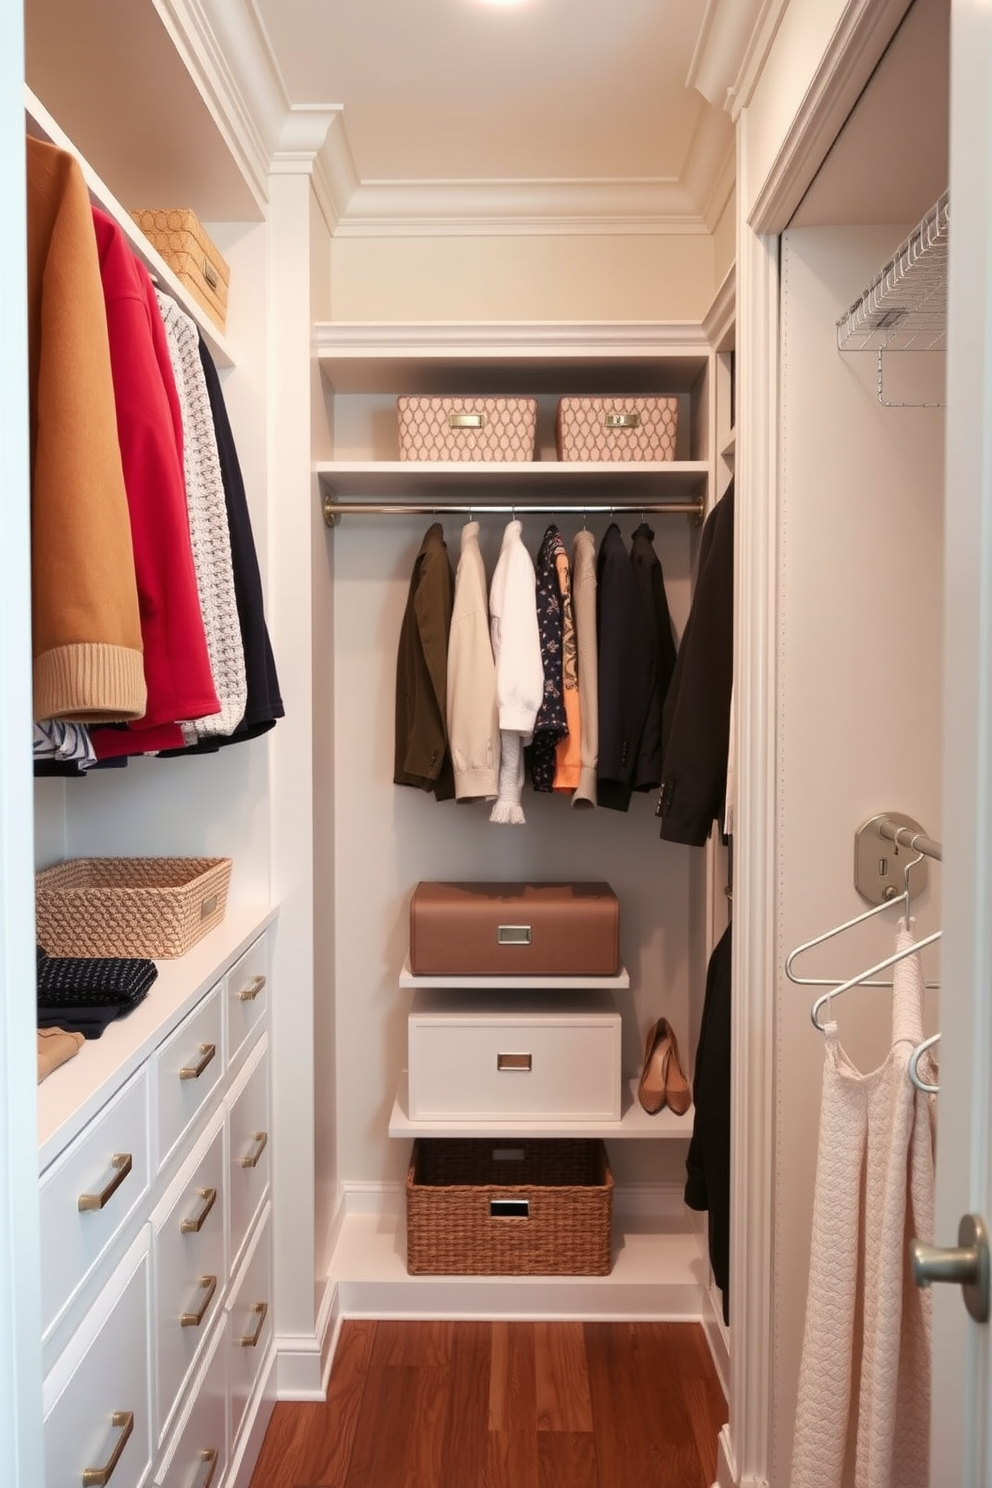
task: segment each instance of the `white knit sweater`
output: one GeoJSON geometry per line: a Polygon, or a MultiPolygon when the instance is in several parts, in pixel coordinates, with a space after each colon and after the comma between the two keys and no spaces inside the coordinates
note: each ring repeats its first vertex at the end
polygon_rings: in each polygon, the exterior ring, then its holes
{"type": "Polygon", "coordinates": [[[170,297],[156,292],[165,328],[182,419],[187,508],[199,599],[212,677],[221,712],[201,719],[181,721],[185,743],[193,744],[200,738],[230,735],[243,718],[247,697],[245,662],[234,583],[227,508],[208,392],[199,353],[197,327],[170,297]]]}
{"type": "MultiPolygon", "coordinates": [[[[934,1200],[933,1099],[916,1091],[908,1079],[908,1059],[922,1036],[922,977],[918,955],[910,955],[894,966],[892,1049],[880,1068],[862,1076],[843,1053],[834,1023],[827,1026],[809,1283],[790,1488],[929,1488],[929,1444],[931,1297],[909,1277],[908,1239],[932,1240],[934,1200]]],[[[913,945],[912,933],[900,921],[897,950],[913,945]]]]}
{"type": "Polygon", "coordinates": [[[505,528],[500,553],[491,582],[489,603],[492,646],[496,669],[496,690],[501,740],[498,795],[489,820],[505,824],[522,824],[525,819],[521,803],[524,769],[523,746],[530,742],[543,695],[544,679],[536,605],[536,576],[533,562],[521,539],[522,523],[512,519],[505,528]]]}

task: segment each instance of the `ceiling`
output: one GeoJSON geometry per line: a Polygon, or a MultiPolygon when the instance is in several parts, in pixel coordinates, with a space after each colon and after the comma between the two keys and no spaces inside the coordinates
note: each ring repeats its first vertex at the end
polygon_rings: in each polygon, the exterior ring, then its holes
{"type": "Polygon", "coordinates": [[[617,232],[712,231],[729,196],[733,180],[733,131],[729,117],[685,84],[712,0],[525,0],[510,4],[465,0],[247,0],[292,109],[335,112],[325,148],[327,173],[334,185],[338,232],[617,232]]]}

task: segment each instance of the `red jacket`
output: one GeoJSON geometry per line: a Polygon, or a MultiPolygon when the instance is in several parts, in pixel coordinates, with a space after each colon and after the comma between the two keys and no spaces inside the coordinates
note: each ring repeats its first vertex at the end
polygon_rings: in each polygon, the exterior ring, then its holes
{"type": "MultiPolygon", "coordinates": [[[[138,752],[183,745],[177,721],[220,711],[211,676],[189,533],[183,467],[182,424],[165,334],[149,274],[131,251],[121,228],[96,207],[93,213],[106,307],[118,429],[128,503],[139,598],[148,700],[145,716],[129,726],[135,732],[133,749],[110,748],[107,752],[138,752]]],[[[97,756],[104,755],[97,730],[93,731],[97,756]]]]}

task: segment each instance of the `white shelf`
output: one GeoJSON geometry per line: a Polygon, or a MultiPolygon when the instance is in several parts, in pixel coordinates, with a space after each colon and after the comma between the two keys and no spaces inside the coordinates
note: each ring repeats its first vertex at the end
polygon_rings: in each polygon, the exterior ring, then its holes
{"type": "Polygon", "coordinates": [[[629,988],[630,980],[626,968],[622,966],[616,976],[493,976],[478,977],[454,976],[414,976],[407,957],[399,976],[398,985],[402,988],[424,988],[478,990],[544,991],[589,989],[594,990],[623,990],[629,988]]]}
{"type": "Polygon", "coordinates": [[[92,203],[106,213],[122,230],[132,250],[162,290],[168,293],[194,321],[204,337],[216,366],[224,368],[234,366],[234,358],[226,338],[194,298],[181,283],[173,271],[136,225],[130,215],[30,89],[25,87],[26,130],[32,137],[48,142],[73,155],[79,163],[92,203]]]}
{"type": "Polygon", "coordinates": [[[474,1121],[411,1121],[408,1115],[408,1077],[405,1069],[401,1075],[388,1126],[389,1137],[498,1137],[513,1136],[591,1138],[610,1140],[637,1138],[690,1140],[693,1129],[694,1107],[681,1117],[675,1115],[667,1108],[653,1116],[644,1111],[637,1098],[638,1079],[631,1080],[623,1092],[623,1108],[620,1122],[544,1120],[510,1121],[502,1119],[474,1121]]]}
{"type": "Polygon", "coordinates": [[[315,470],[325,491],[345,502],[350,496],[394,501],[437,500],[459,495],[478,501],[500,494],[523,505],[529,500],[556,500],[565,496],[573,506],[582,494],[607,506],[611,496],[622,502],[642,497],[653,500],[702,497],[710,471],[708,461],[578,462],[540,461],[525,462],[467,461],[379,461],[329,461],[316,463],[315,470]]]}
{"type": "Polygon", "coordinates": [[[38,1086],[38,1125],[39,1171],[43,1170],[138,1067],[158,1043],[182,1020],[186,1013],[230,967],[275,917],[277,910],[266,906],[229,905],[223,921],[181,957],[157,961],[158,976],[144,1000],[124,1017],[110,1024],[99,1039],[87,1040],[70,1060],[56,1069],[38,1086]]]}
{"type": "Polygon", "coordinates": [[[837,343],[840,350],[943,350],[946,334],[946,295],[949,230],[949,200],[946,192],[897,250],[837,324],[837,343]]]}
{"type": "Polygon", "coordinates": [[[329,1283],[335,1290],[338,1310],[348,1317],[488,1319],[618,1319],[701,1320],[707,1275],[697,1237],[688,1229],[684,1214],[637,1215],[620,1210],[620,1195],[615,1195],[613,1214],[613,1265],[609,1276],[409,1276],[406,1267],[406,1228],[404,1211],[350,1213],[341,1221],[330,1263],[329,1283]]]}

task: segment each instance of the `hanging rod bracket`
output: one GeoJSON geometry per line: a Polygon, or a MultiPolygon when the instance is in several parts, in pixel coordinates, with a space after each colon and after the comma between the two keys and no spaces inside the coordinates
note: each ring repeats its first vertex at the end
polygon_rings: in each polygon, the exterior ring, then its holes
{"type": "Polygon", "coordinates": [[[927,836],[921,824],[907,815],[896,812],[885,812],[868,819],[855,832],[854,884],[858,893],[870,904],[881,904],[902,894],[906,886],[905,871],[909,863],[909,885],[912,898],[925,891],[928,880],[928,856],[940,857],[939,845],[927,836]],[[927,854],[918,862],[913,861],[921,851],[927,854]]]}
{"type": "Polygon", "coordinates": [[[337,509],[333,491],[326,488],[322,492],[322,508],[324,524],[329,528],[334,528],[340,523],[341,517],[337,509]]]}

